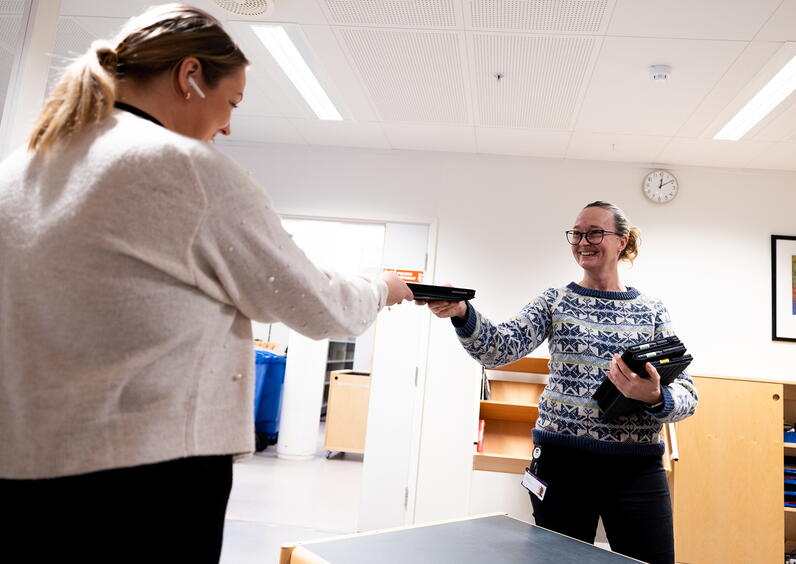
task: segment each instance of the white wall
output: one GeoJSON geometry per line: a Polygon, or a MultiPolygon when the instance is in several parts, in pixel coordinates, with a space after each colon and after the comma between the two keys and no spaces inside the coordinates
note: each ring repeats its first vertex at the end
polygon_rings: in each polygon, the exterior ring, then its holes
{"type": "MultiPolygon", "coordinates": [[[[640,191],[641,180],[650,167],[622,164],[443,153],[312,148],[274,145],[261,147],[225,146],[225,150],[252,172],[269,193],[278,212],[347,217],[402,218],[437,217],[439,227],[436,268],[429,282],[449,282],[478,289],[474,306],[495,320],[507,318],[543,289],[581,279],[562,232],[570,227],[582,205],[600,198],[617,203],[642,230],[643,242],[635,267],[623,269],[623,282],[666,301],[676,329],[695,358],[691,372],[796,381],[795,345],[770,341],[770,234],[796,234],[796,174],[674,167],[682,189],[676,201],[662,206],[646,202],[640,191]]],[[[477,407],[478,366],[461,350],[449,323],[434,319],[431,326],[415,519],[419,522],[465,515],[468,508],[473,430],[477,407]]]]}

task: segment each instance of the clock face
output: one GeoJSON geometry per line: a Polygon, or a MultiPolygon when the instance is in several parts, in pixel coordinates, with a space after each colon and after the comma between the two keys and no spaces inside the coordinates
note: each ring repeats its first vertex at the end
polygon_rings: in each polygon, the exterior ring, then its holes
{"type": "Polygon", "coordinates": [[[676,178],[670,173],[664,170],[656,170],[647,174],[642,185],[642,189],[645,196],[650,200],[656,203],[666,203],[674,199],[678,192],[679,187],[676,178]]]}

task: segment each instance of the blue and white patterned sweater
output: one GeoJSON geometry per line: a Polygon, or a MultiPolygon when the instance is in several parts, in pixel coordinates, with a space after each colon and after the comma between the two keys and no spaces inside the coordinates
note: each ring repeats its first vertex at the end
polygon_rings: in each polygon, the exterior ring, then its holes
{"type": "Polygon", "coordinates": [[[694,413],[697,405],[697,393],[691,378],[684,371],[669,385],[662,389],[665,404],[654,412],[649,410],[621,417],[611,422],[599,420],[599,408],[591,396],[605,378],[613,354],[622,352],[629,346],[659,337],[672,335],[669,314],[661,301],[645,296],[632,287],[623,292],[608,292],[593,290],[571,283],[566,287],[549,289],[525,306],[517,316],[496,326],[468,304],[468,319],[454,323],[461,342],[469,354],[485,367],[502,366],[526,356],[549,338],[550,374],[548,383],[539,401],[539,413],[533,435],[535,445],[554,443],[606,454],[660,455],[664,451],[659,435],[663,424],[682,420],[694,413]]]}

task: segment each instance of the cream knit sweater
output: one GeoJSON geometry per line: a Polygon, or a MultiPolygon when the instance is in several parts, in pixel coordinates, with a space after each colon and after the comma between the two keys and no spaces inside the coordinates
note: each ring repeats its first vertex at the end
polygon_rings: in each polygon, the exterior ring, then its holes
{"type": "Polygon", "coordinates": [[[359,334],[372,323],[387,298],[385,282],[335,276],[319,271],[290,239],[265,193],[242,169],[209,144],[186,138],[131,114],[116,109],[110,117],[61,148],[41,157],[19,150],[0,165],[0,478],[34,478],[63,476],[197,455],[246,453],[253,450],[253,361],[250,320],[281,322],[312,338],[359,334]]]}

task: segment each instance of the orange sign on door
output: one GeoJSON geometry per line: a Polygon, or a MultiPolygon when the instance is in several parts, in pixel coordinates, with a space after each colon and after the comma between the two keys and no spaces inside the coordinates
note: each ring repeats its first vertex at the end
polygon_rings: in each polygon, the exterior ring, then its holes
{"type": "Polygon", "coordinates": [[[385,272],[395,272],[397,276],[406,282],[422,283],[424,276],[424,271],[404,270],[400,269],[386,268],[381,269],[385,272]]]}

